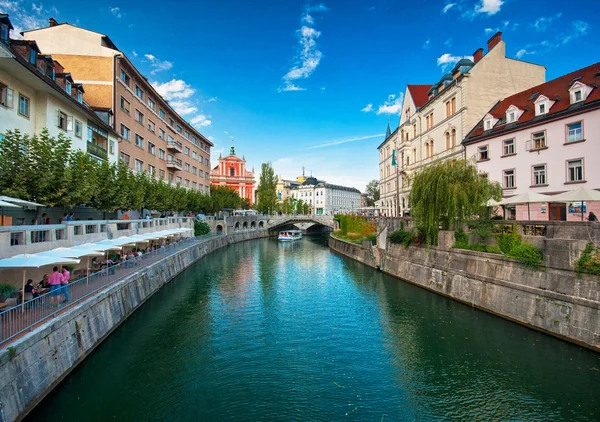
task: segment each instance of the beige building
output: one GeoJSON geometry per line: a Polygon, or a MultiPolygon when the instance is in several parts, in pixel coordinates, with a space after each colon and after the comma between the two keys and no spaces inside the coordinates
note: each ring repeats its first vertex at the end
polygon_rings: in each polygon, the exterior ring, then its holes
{"type": "Polygon", "coordinates": [[[397,216],[398,210],[397,193],[398,173],[397,166],[393,165],[394,155],[398,145],[398,129],[391,133],[389,120],[385,140],[378,146],[379,154],[379,183],[380,197],[375,206],[384,214],[390,216],[397,216]]]}
{"type": "Polygon", "coordinates": [[[299,186],[301,183],[297,181],[293,180],[289,180],[283,179],[279,174],[276,187],[276,189],[279,203],[281,203],[287,198],[291,198],[291,194],[292,188],[299,186]]]}
{"type": "Polygon", "coordinates": [[[133,171],[145,171],[158,178],[162,178],[174,185],[179,184],[184,187],[205,192],[210,191],[210,148],[213,144],[180,116],[156,91],[147,80],[106,35],[67,24],[60,24],[51,18],[49,27],[24,32],[24,39],[35,41],[43,53],[50,54],[69,70],[75,82],[85,84],[84,100],[122,137],[118,148],[120,157],[133,171]]]}
{"type": "Polygon", "coordinates": [[[411,177],[423,167],[448,159],[464,157],[463,138],[499,100],[545,82],[545,67],[506,57],[506,46],[502,38],[502,32],[498,32],[488,42],[488,52],[484,56],[482,47],[475,51],[472,59],[462,59],[438,82],[430,86],[424,99],[422,89],[416,90],[407,86],[397,134],[398,178],[398,201],[400,215],[409,212],[410,208],[408,201],[411,177]]]}

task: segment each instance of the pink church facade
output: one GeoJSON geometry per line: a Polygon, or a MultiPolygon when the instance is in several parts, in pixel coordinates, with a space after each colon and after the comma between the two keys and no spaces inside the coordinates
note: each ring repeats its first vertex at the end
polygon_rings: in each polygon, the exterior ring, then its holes
{"type": "MultiPolygon", "coordinates": [[[[582,187],[600,190],[600,97],[600,63],[585,68],[509,97],[497,103],[463,141],[467,158],[475,159],[479,168],[490,180],[501,182],[504,198],[527,192],[534,192],[549,195],[553,195],[582,187]]],[[[528,217],[528,205],[523,205],[507,208],[507,217],[519,220],[556,220],[581,221],[591,211],[600,216],[600,202],[570,203],[549,202],[541,204],[530,204],[528,217]]]]}

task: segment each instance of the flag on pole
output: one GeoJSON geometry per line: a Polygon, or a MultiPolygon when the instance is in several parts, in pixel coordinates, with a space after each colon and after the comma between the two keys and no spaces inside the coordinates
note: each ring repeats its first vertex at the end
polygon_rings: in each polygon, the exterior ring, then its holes
{"type": "Polygon", "coordinates": [[[392,153],[392,166],[396,166],[397,165],[396,162],[396,150],[393,150],[392,153]]]}

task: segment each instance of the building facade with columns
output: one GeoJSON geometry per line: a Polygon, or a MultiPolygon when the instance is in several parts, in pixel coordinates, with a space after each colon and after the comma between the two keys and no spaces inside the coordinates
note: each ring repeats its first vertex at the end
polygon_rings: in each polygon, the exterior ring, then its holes
{"type": "Polygon", "coordinates": [[[339,213],[349,213],[357,211],[360,206],[361,196],[361,192],[356,188],[330,184],[312,177],[306,177],[302,184],[291,189],[291,196],[295,201],[295,204],[299,199],[308,204],[310,214],[325,215],[331,215],[339,213]]]}
{"type": "Polygon", "coordinates": [[[506,45],[502,38],[502,32],[497,32],[487,43],[487,53],[481,48],[477,49],[473,55],[473,60],[465,58],[457,62],[454,67],[437,82],[431,85],[425,93],[407,86],[397,134],[398,192],[399,213],[403,215],[410,212],[409,196],[412,178],[422,169],[446,159],[465,158],[462,140],[495,103],[504,98],[545,82],[545,67],[519,60],[506,57],[506,45]]]}
{"type": "Polygon", "coordinates": [[[228,186],[234,189],[240,197],[248,200],[251,207],[254,203],[254,195],[256,184],[254,177],[254,171],[250,171],[246,170],[246,161],[244,157],[241,158],[235,155],[235,149],[232,144],[229,155],[225,157],[219,157],[217,166],[212,169],[210,175],[212,185],[219,186],[228,186]]]}

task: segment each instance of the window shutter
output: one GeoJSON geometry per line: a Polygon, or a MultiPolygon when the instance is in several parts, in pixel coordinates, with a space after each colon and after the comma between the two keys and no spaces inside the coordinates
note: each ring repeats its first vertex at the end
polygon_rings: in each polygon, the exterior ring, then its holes
{"type": "Polygon", "coordinates": [[[68,116],[67,119],[67,131],[73,131],[73,118],[72,116],[68,116]]]}

